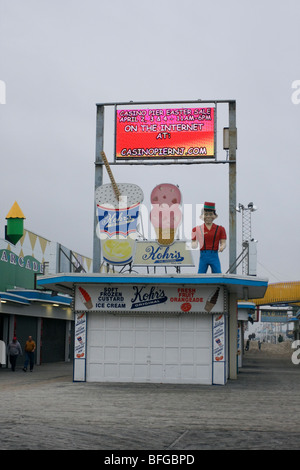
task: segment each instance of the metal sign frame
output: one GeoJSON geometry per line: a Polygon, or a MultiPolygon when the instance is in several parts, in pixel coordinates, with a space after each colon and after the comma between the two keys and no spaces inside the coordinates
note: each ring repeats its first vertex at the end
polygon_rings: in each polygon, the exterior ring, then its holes
{"type": "MultiPolygon", "coordinates": [[[[144,105],[183,105],[193,104],[201,105],[213,103],[216,109],[218,103],[228,104],[228,121],[229,125],[226,129],[226,139],[227,143],[223,144],[223,148],[228,152],[226,160],[220,160],[214,159],[188,160],[180,161],[172,159],[168,160],[137,160],[122,160],[110,164],[121,165],[141,165],[192,164],[228,164],[229,168],[229,259],[230,273],[236,274],[236,264],[235,266],[237,248],[236,247],[236,160],[237,140],[236,117],[236,100],[192,100],[175,101],[152,101],[134,102],[96,103],[97,112],[96,119],[96,139],[95,172],[95,190],[103,184],[103,170],[104,162],[100,153],[104,151],[104,111],[106,107],[114,106],[116,111],[117,106],[126,106],[130,107],[144,105]]],[[[100,241],[97,235],[97,227],[98,221],[96,215],[95,200],[94,203],[94,224],[93,259],[93,273],[99,273],[101,264],[101,254],[100,241]]],[[[215,135],[215,151],[217,151],[217,140],[215,135]]],[[[215,120],[215,134],[217,127],[215,120]]]]}

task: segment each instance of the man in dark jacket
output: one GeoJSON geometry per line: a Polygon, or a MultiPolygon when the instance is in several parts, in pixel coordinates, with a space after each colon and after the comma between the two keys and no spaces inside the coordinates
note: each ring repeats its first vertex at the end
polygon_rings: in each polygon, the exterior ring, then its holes
{"type": "Polygon", "coordinates": [[[8,344],[7,349],[7,353],[9,357],[12,371],[15,371],[16,364],[18,356],[21,355],[22,355],[22,351],[21,346],[16,337],[13,337],[12,341],[8,344]]]}

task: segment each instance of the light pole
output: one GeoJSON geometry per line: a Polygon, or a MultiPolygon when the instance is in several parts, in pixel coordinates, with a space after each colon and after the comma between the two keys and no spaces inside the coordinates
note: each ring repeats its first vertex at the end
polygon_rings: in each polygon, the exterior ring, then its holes
{"type": "Polygon", "coordinates": [[[236,210],[242,213],[242,247],[246,250],[246,254],[242,261],[242,272],[245,276],[249,274],[249,248],[250,242],[254,242],[252,235],[251,216],[252,212],[256,211],[257,207],[252,203],[254,202],[249,202],[247,207],[239,203],[239,204],[236,210]]]}

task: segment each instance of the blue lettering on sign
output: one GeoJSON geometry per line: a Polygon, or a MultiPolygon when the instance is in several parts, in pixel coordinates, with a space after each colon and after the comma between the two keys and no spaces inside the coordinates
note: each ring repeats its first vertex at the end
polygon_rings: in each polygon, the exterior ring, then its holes
{"type": "Polygon", "coordinates": [[[131,300],[132,304],[131,309],[132,309],[154,305],[166,302],[168,299],[163,289],[157,288],[152,286],[149,291],[149,287],[141,286],[143,287],[137,286],[133,286],[134,296],[131,300]]]}
{"type": "Polygon", "coordinates": [[[110,236],[117,234],[128,235],[128,234],[136,231],[139,214],[139,205],[131,208],[121,209],[109,209],[102,207],[98,205],[97,210],[100,232],[108,234],[110,236]]]}
{"type": "Polygon", "coordinates": [[[146,253],[142,256],[142,259],[146,261],[150,260],[155,262],[153,263],[158,264],[166,263],[170,261],[180,262],[184,261],[184,257],[182,256],[181,255],[179,251],[175,250],[174,252],[170,251],[170,247],[169,246],[165,247],[156,247],[153,245],[149,245],[145,250],[146,253]]]}

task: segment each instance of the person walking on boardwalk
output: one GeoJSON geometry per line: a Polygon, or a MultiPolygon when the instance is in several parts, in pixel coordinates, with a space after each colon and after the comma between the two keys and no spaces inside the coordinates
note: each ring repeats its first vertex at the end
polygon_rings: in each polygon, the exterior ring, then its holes
{"type": "Polygon", "coordinates": [[[22,355],[22,349],[20,344],[18,341],[16,336],[14,336],[11,342],[8,344],[7,349],[7,354],[8,354],[11,366],[11,370],[14,371],[15,371],[18,356],[21,355],[22,355]]]}
{"type": "Polygon", "coordinates": [[[23,369],[24,372],[26,372],[28,367],[28,363],[30,365],[30,369],[31,373],[33,371],[34,363],[34,354],[36,347],[36,343],[33,341],[32,336],[29,336],[27,342],[26,340],[25,349],[25,361],[23,369]]]}

